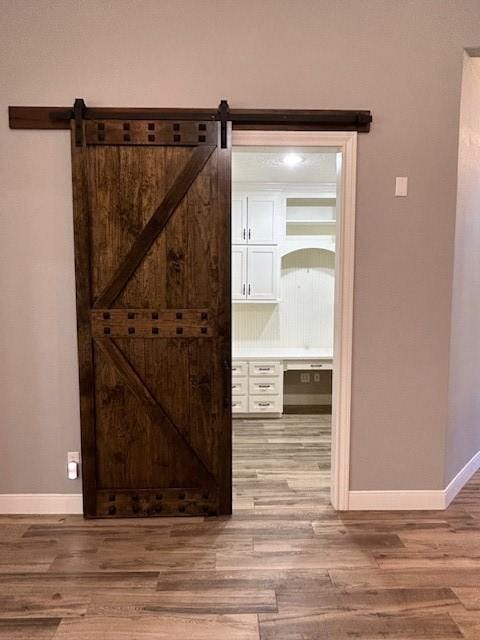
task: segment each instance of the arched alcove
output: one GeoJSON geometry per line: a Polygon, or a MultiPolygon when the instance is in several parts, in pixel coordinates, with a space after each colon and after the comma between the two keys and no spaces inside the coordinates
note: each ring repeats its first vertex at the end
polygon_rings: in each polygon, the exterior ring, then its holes
{"type": "Polygon", "coordinates": [[[293,346],[310,348],[314,347],[333,348],[333,322],[335,271],[335,253],[329,250],[314,248],[304,248],[285,254],[281,260],[280,293],[282,308],[280,326],[281,333],[288,337],[288,342],[297,342],[293,346]]]}

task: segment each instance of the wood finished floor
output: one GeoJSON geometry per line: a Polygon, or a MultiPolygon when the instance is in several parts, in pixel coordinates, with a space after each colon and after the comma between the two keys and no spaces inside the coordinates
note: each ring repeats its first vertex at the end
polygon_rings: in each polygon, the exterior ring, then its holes
{"type": "Polygon", "coordinates": [[[236,421],[234,453],[236,508],[233,518],[209,519],[96,520],[86,522],[75,516],[0,516],[0,640],[160,640],[352,640],[480,639],[480,477],[478,473],[446,512],[400,512],[336,514],[328,504],[329,416],[289,416],[277,421],[236,421]]]}

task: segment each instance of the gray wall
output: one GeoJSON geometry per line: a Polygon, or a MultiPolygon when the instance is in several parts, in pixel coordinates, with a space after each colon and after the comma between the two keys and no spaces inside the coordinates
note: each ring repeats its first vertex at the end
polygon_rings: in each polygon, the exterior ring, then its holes
{"type": "Polygon", "coordinates": [[[450,400],[446,455],[446,482],[447,484],[480,449],[480,57],[470,57],[465,53],[462,90],[458,168],[458,189],[453,292],[451,350],[450,363],[450,400]]]}
{"type": "Polygon", "coordinates": [[[2,188],[0,241],[1,438],[0,492],[78,492],[79,484],[64,480],[65,451],[78,447],[79,438],[68,133],[7,130],[7,104],[69,105],[79,95],[92,105],[159,106],[214,106],[225,96],[233,107],[372,108],[376,120],[372,131],[359,139],[357,238],[353,378],[352,489],[431,489],[443,487],[447,417],[448,363],[455,213],[457,144],[463,47],[480,45],[480,0],[370,0],[197,0],[33,1],[1,0],[0,53],[1,112],[0,131],[2,188]],[[409,198],[393,198],[394,176],[410,176],[409,198]]]}

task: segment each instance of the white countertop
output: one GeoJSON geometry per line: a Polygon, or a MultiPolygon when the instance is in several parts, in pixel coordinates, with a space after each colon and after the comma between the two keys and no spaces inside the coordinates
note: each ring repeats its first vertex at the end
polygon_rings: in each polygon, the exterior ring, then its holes
{"type": "Polygon", "coordinates": [[[235,349],[234,347],[232,357],[236,360],[326,360],[333,360],[333,353],[331,348],[245,348],[235,349]]]}

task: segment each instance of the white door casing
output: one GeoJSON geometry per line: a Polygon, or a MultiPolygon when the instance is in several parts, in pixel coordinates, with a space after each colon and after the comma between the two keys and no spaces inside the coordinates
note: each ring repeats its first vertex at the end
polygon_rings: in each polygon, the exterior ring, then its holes
{"type": "Polygon", "coordinates": [[[357,155],[357,132],[275,131],[251,131],[233,130],[232,146],[265,146],[288,147],[302,146],[319,147],[329,147],[337,150],[337,221],[336,250],[334,346],[333,361],[332,428],[331,489],[331,503],[336,510],[343,511],[349,507],[351,393],[352,345],[354,278],[355,234],[356,159],[357,155]]]}

